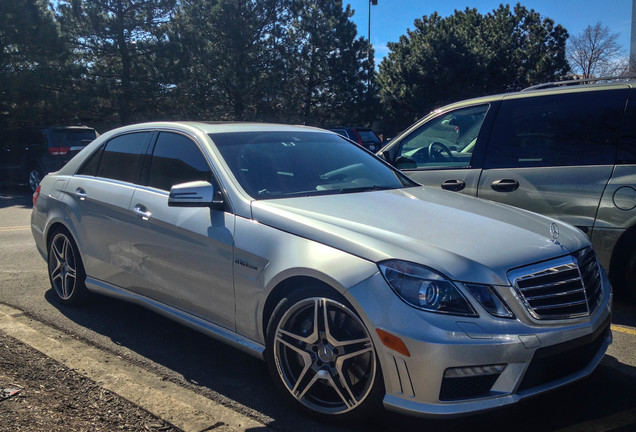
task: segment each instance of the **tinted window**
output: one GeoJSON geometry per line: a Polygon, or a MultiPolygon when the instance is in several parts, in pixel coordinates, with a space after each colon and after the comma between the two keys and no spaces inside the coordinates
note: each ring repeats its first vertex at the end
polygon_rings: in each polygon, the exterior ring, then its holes
{"type": "Polygon", "coordinates": [[[198,180],[211,181],[211,173],[210,168],[200,150],[192,140],[182,135],[171,133],[160,133],[154,149],[151,161],[148,185],[163,190],[170,190],[171,187],[177,184],[198,180]]]}
{"type": "Polygon", "coordinates": [[[379,144],[380,142],[379,138],[378,138],[372,130],[364,130],[358,129],[358,133],[363,143],[379,144]]]}
{"type": "Polygon", "coordinates": [[[20,144],[24,146],[43,146],[46,142],[45,136],[41,131],[37,130],[22,130],[18,135],[18,139],[20,144]]]}
{"type": "Polygon", "coordinates": [[[58,130],[53,130],[51,134],[53,141],[51,145],[58,147],[83,147],[85,146],[96,138],[96,131],[91,129],[60,129],[58,130]]]}
{"type": "Polygon", "coordinates": [[[428,121],[401,140],[395,164],[399,168],[405,169],[414,168],[439,167],[470,167],[473,151],[490,105],[480,105],[448,112],[428,121]]]}
{"type": "Polygon", "coordinates": [[[486,168],[499,168],[614,164],[616,145],[627,90],[614,90],[612,91],[595,91],[507,100],[503,102],[496,120],[485,162],[486,168]]]}
{"type": "Polygon", "coordinates": [[[636,93],[632,89],[624,118],[618,154],[617,159],[617,163],[632,164],[636,164],[636,93]]]}
{"type": "Polygon", "coordinates": [[[136,182],[140,172],[142,164],[142,157],[146,151],[152,132],[142,132],[123,135],[112,139],[107,143],[100,161],[97,176],[134,183],[136,182]]]}
{"type": "Polygon", "coordinates": [[[82,167],[78,170],[77,174],[94,176],[96,175],[100,160],[103,153],[104,146],[101,146],[98,150],[93,153],[84,163],[82,167]]]}

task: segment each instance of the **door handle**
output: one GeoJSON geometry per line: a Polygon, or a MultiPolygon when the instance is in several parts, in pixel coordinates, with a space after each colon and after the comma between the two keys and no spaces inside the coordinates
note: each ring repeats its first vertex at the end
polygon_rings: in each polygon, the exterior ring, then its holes
{"type": "Polygon", "coordinates": [[[133,210],[133,211],[136,215],[140,217],[144,220],[149,220],[151,216],[151,212],[146,209],[148,208],[140,204],[136,204],[133,210]]]}
{"type": "Polygon", "coordinates": [[[455,179],[451,179],[453,180],[448,180],[444,181],[441,185],[441,188],[446,190],[453,191],[460,191],[464,189],[466,185],[466,184],[463,180],[455,179]]]}
{"type": "Polygon", "coordinates": [[[87,196],[87,194],[85,190],[83,188],[79,187],[78,187],[75,192],[75,195],[78,199],[82,201],[86,200],[87,196]]]}
{"type": "Polygon", "coordinates": [[[491,188],[498,192],[510,192],[514,191],[518,189],[520,185],[518,181],[513,179],[500,179],[491,183],[491,188]]]}

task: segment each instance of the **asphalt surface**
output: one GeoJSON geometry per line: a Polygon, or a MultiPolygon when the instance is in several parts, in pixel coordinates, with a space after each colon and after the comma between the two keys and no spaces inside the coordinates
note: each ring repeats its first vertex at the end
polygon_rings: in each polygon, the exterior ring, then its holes
{"type": "Polygon", "coordinates": [[[98,296],[83,308],[68,308],[57,303],[49,286],[45,263],[36,250],[29,229],[31,207],[30,196],[24,190],[0,189],[0,303],[24,312],[26,317],[125,361],[120,368],[137,367],[245,417],[272,430],[280,431],[365,430],[413,430],[452,431],[497,429],[522,431],[549,430],[572,430],[627,431],[636,430],[636,316],[636,308],[633,304],[617,303],[613,323],[614,342],[600,367],[587,379],[558,390],[503,409],[462,418],[441,420],[415,419],[384,412],[370,424],[338,427],[313,421],[293,410],[275,389],[263,362],[137,306],[98,296]]]}

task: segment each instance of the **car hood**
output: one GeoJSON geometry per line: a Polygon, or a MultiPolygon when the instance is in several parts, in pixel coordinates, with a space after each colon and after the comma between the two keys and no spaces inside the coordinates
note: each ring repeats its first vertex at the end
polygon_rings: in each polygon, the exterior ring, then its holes
{"type": "Polygon", "coordinates": [[[506,274],[510,269],[568,254],[589,245],[587,237],[577,229],[567,224],[524,210],[455,193],[419,187],[392,190],[258,201],[252,201],[252,214],[255,221],[324,244],[374,262],[390,259],[401,259],[425,265],[457,281],[504,285],[509,283],[506,274]],[[549,232],[552,222],[557,224],[559,231],[558,241],[554,241],[549,232]]]}

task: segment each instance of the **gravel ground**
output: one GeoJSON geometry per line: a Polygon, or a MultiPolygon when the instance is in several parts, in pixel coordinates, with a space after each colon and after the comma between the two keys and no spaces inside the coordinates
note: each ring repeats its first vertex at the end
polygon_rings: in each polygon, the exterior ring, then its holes
{"type": "Polygon", "coordinates": [[[177,431],[180,430],[117,395],[103,388],[93,381],[74,371],[67,368],[28,346],[0,332],[0,431],[52,432],[85,431],[177,431]]]}

